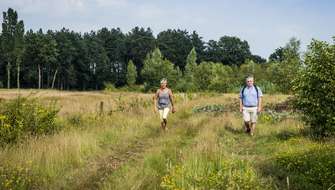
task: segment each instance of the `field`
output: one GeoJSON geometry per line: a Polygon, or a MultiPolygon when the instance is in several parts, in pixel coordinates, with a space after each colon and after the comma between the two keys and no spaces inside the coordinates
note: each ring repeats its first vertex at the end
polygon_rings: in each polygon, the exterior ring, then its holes
{"type": "MultiPolygon", "coordinates": [[[[76,92],[23,90],[19,93],[24,97],[36,98],[44,104],[55,101],[60,110],[58,114],[57,123],[62,126],[62,130],[56,134],[39,137],[31,137],[19,143],[5,146],[0,149],[0,189],[168,189],[335,189],[335,140],[317,141],[308,137],[304,124],[299,115],[288,108],[276,110],[276,105],[280,105],[288,99],[288,95],[265,95],[264,100],[265,112],[261,114],[253,138],[242,131],[242,118],[238,110],[238,99],[236,94],[199,93],[175,95],[177,112],[169,115],[168,131],[161,130],[158,115],[153,112],[152,94],[147,94],[124,92],[76,92]]],[[[0,101],[16,98],[18,92],[13,90],[0,90],[0,101]]]]}

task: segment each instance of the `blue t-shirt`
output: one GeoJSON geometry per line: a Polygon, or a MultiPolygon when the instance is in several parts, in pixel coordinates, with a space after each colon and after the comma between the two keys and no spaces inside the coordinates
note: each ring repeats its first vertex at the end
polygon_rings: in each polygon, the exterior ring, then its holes
{"type": "Polygon", "coordinates": [[[243,87],[240,92],[240,97],[242,100],[243,106],[250,107],[257,107],[258,105],[258,98],[263,96],[261,89],[258,87],[257,86],[258,92],[258,96],[257,98],[257,92],[255,86],[247,87],[249,86],[245,87],[243,94],[243,97],[242,94],[243,87]]]}

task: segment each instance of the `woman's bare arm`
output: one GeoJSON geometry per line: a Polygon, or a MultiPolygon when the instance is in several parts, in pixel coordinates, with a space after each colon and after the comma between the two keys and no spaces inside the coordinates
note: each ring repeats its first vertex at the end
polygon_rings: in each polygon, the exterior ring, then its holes
{"type": "Polygon", "coordinates": [[[174,99],[173,94],[171,89],[169,89],[169,92],[170,100],[172,108],[172,112],[175,112],[174,101],[174,99]]]}

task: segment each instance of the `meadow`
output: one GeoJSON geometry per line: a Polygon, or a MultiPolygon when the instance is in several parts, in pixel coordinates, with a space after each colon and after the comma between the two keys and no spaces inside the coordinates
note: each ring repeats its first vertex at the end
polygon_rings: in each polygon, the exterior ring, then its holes
{"type": "MultiPolygon", "coordinates": [[[[54,101],[59,110],[56,121],[61,128],[56,134],[26,137],[24,140],[0,147],[0,189],[166,189],[170,190],[195,189],[335,189],[335,143],[334,139],[316,140],[310,137],[300,116],[286,104],[290,98],[288,95],[264,95],[264,112],[260,114],[254,137],[243,132],[241,115],[238,111],[238,94],[202,93],[185,93],[175,94],[177,112],[169,115],[168,131],[161,130],[158,115],[153,112],[152,94],[132,92],[110,92],[106,91],[86,92],[42,90],[20,90],[20,96],[35,99],[46,105],[54,101]]],[[[0,103],[17,98],[18,90],[0,90],[0,103]]]]}

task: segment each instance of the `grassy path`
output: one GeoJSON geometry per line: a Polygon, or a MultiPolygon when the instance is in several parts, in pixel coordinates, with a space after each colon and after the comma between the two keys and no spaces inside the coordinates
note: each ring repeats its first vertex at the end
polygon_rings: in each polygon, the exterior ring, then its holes
{"type": "MultiPolygon", "coordinates": [[[[275,163],[280,162],[281,155],[286,155],[288,150],[293,151],[293,155],[283,159],[294,159],[295,151],[308,151],[313,147],[323,147],[319,142],[315,142],[301,135],[302,122],[292,119],[287,119],[275,123],[259,122],[254,138],[243,132],[242,127],[241,117],[238,113],[204,114],[195,114],[190,112],[190,105],[181,114],[173,119],[174,127],[169,132],[155,139],[153,145],[149,147],[136,159],[128,161],[108,176],[106,180],[100,185],[98,189],[287,189],[293,185],[293,189],[314,189],[320,186],[301,185],[301,179],[296,179],[296,174],[279,171],[275,163]],[[186,112],[187,117],[182,116],[186,112]]],[[[217,98],[206,98],[206,104],[218,102],[217,98]]]]}
{"type": "Polygon", "coordinates": [[[131,160],[123,165],[117,170],[109,176],[107,180],[101,185],[102,189],[160,189],[160,183],[161,179],[166,172],[166,164],[173,164],[181,162],[183,158],[183,150],[190,146],[192,144],[203,128],[204,124],[208,122],[208,118],[202,117],[190,122],[187,119],[182,122],[171,121],[170,126],[169,132],[165,132],[158,138],[152,139],[150,147],[146,147],[145,151],[143,151],[138,159],[131,160]],[[127,181],[127,183],[123,182],[127,181]]]}
{"type": "MultiPolygon", "coordinates": [[[[6,148],[0,151],[0,169],[4,166],[10,168],[3,175],[8,175],[13,184],[7,185],[15,190],[15,180],[21,179],[31,189],[156,189],[289,189],[328,189],[335,181],[333,173],[335,150],[333,141],[322,142],[314,141],[300,133],[303,126],[300,120],[291,118],[273,122],[260,121],[257,125],[255,136],[251,137],[242,131],[242,116],[235,111],[236,96],[228,95],[208,94],[196,96],[188,100],[177,96],[177,113],[169,116],[169,129],[166,133],[160,129],[158,116],[151,112],[151,97],[147,95],[137,98],[135,93],[125,97],[118,95],[112,99],[107,111],[112,108],[126,110],[100,116],[86,112],[83,106],[77,109],[83,109],[80,113],[72,112],[70,108],[66,108],[68,114],[62,112],[62,124],[68,127],[58,134],[30,140],[23,144],[6,148]],[[223,105],[224,112],[217,111],[213,113],[206,112],[194,113],[192,108],[208,105],[223,105]],[[29,172],[21,174],[22,169],[29,172]]],[[[284,96],[265,97],[264,103],[285,100],[284,96]]],[[[95,110],[96,104],[91,104],[87,101],[90,110],[95,110]]],[[[73,94],[80,97],[82,101],[86,100],[86,95],[73,94]]],[[[111,95],[95,94],[106,99],[111,95]]],[[[64,97],[64,106],[68,104],[68,97],[64,97]]],[[[70,99],[74,101],[73,95],[69,93],[70,99]]]]}
{"type": "MultiPolygon", "coordinates": [[[[199,131],[206,122],[208,120],[205,117],[194,119],[189,111],[181,108],[180,113],[170,116],[169,125],[169,131],[162,131],[159,127],[159,123],[158,119],[155,123],[145,123],[146,127],[151,129],[152,132],[140,137],[135,137],[121,146],[115,147],[106,147],[108,153],[101,157],[92,161],[83,170],[87,174],[83,176],[79,176],[80,180],[76,176],[76,181],[81,182],[76,184],[71,184],[71,189],[96,189],[100,187],[106,188],[107,187],[112,187],[116,189],[123,189],[126,187],[121,187],[117,188],[117,185],[124,185],[124,183],[117,184],[117,181],[123,181],[114,176],[120,176],[122,172],[123,178],[130,173],[134,174],[140,170],[128,171],[126,168],[133,164],[138,165],[148,158],[148,155],[154,156],[153,154],[169,151],[173,149],[173,159],[177,159],[178,155],[177,150],[191,143],[193,138],[197,135],[199,131]],[[91,171],[93,167],[95,171],[91,171]]],[[[159,183],[155,184],[155,188],[159,188],[159,183]]],[[[159,176],[156,180],[160,180],[159,176]]],[[[162,164],[165,168],[165,163],[162,164]]],[[[167,157],[164,159],[171,159],[167,157]]],[[[160,169],[164,170],[164,168],[160,168],[160,169]]],[[[139,182],[135,182],[137,185],[139,182]]]]}

